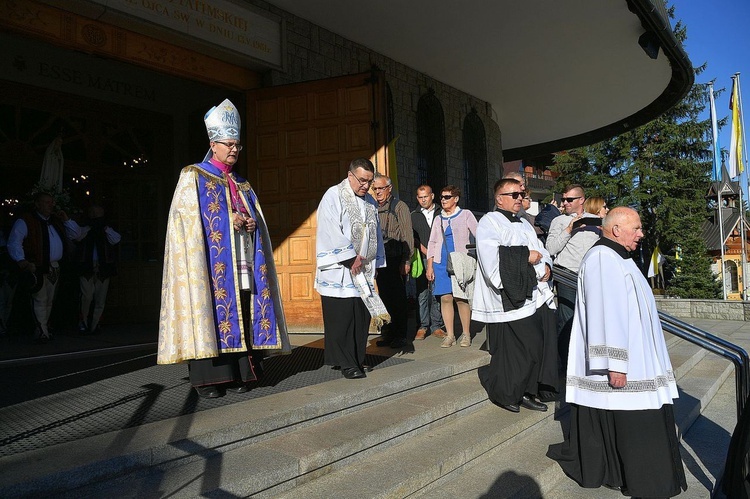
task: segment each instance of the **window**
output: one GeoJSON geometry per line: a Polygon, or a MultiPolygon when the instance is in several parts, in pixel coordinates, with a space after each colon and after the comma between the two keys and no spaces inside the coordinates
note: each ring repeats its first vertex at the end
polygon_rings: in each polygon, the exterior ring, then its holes
{"type": "Polygon", "coordinates": [[[434,94],[434,90],[430,89],[427,93],[420,98],[417,111],[417,130],[418,134],[417,155],[418,183],[431,185],[436,193],[447,184],[447,173],[445,143],[445,129],[443,109],[438,99],[434,94]]]}
{"type": "Polygon", "coordinates": [[[485,129],[482,121],[479,117],[476,110],[472,108],[471,112],[464,118],[463,131],[464,184],[465,194],[465,207],[477,211],[486,211],[491,202],[488,191],[488,172],[485,129]]]}

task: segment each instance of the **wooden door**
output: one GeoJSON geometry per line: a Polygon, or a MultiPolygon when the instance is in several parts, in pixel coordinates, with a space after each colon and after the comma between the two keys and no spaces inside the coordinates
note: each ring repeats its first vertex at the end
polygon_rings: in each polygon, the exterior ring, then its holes
{"type": "Polygon", "coordinates": [[[258,195],[272,238],[276,265],[288,324],[293,331],[322,327],[320,297],[314,289],[315,262],[316,209],[324,192],[345,177],[350,161],[358,157],[371,157],[379,171],[386,171],[384,148],[385,119],[384,88],[382,73],[375,72],[350,76],[255,90],[248,92],[247,136],[248,152],[248,177],[258,195]]]}

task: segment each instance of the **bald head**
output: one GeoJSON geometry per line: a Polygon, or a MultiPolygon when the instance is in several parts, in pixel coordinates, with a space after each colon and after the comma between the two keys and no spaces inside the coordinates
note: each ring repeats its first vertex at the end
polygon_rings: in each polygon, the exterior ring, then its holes
{"type": "Polygon", "coordinates": [[[616,207],[609,211],[602,223],[602,228],[603,236],[618,243],[624,247],[629,251],[634,251],[643,237],[642,227],[639,215],[634,209],[627,207],[616,207]]]}

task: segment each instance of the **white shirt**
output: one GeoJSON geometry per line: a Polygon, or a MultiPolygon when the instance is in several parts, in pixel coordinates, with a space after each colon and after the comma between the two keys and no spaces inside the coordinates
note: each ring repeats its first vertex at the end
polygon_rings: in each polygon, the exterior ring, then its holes
{"type": "MultiPolygon", "coordinates": [[[[18,262],[26,259],[23,247],[23,241],[28,235],[28,227],[23,219],[18,219],[14,224],[9,235],[7,247],[9,255],[13,261],[18,262]]],[[[63,242],[52,225],[48,224],[50,251],[50,262],[56,262],[63,258],[63,242]]],[[[69,219],[63,223],[66,232],[66,236],[70,239],[77,239],[80,233],[80,228],[75,221],[69,219]]],[[[48,220],[50,217],[40,217],[44,220],[48,220]]]]}
{"type": "Polygon", "coordinates": [[[432,206],[426,209],[421,207],[420,208],[421,213],[423,214],[427,222],[428,226],[429,226],[431,227],[436,211],[434,203],[432,206]]]}

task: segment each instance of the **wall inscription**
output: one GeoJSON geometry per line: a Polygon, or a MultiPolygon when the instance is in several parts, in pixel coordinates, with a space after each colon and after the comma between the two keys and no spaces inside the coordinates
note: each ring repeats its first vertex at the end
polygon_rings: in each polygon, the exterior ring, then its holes
{"type": "Polygon", "coordinates": [[[111,9],[122,12],[229,49],[279,67],[282,65],[281,48],[281,21],[270,19],[260,14],[225,0],[90,0],[111,9]]]}

